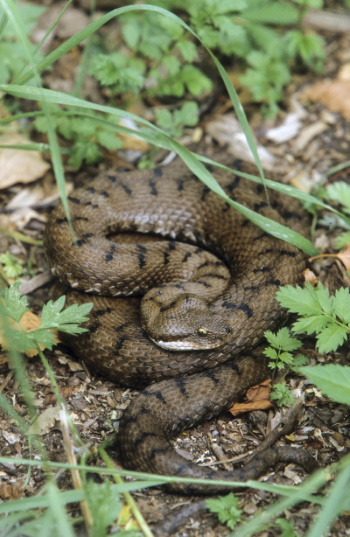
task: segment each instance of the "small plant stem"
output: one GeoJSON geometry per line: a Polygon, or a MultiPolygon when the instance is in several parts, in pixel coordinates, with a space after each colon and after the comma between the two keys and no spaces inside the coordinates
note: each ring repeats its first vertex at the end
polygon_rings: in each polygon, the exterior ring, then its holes
{"type": "Polygon", "coordinates": [[[308,261],[310,262],[316,259],[327,257],[332,257],[339,258],[338,254],[320,254],[309,258],[308,261]]]}
{"type": "MultiPolygon", "coordinates": [[[[62,409],[60,412],[60,419],[64,445],[65,450],[67,459],[69,463],[73,465],[77,465],[77,460],[74,451],[74,447],[69,430],[71,425],[68,423],[67,416],[66,412],[62,409]]],[[[80,501],[80,505],[86,528],[89,534],[91,529],[93,526],[93,518],[87,502],[86,500],[80,501]]],[[[83,489],[82,479],[79,472],[77,468],[72,468],[70,471],[74,488],[77,489],[83,489]]]]}
{"type": "Polygon", "coordinates": [[[69,428],[74,437],[76,442],[81,446],[84,445],[70,418],[68,413],[65,407],[65,404],[61,396],[57,382],[49,364],[45,356],[39,347],[37,347],[38,353],[50,379],[51,385],[53,389],[56,398],[63,412],[65,413],[67,422],[69,423],[69,428]]]}
{"type": "Polygon", "coordinates": [[[42,240],[37,240],[27,236],[21,233],[4,228],[0,227],[0,233],[3,233],[15,239],[25,243],[34,245],[38,246],[42,246],[43,244],[42,240]]]}
{"type": "MultiPolygon", "coordinates": [[[[138,523],[145,537],[154,537],[154,536],[138,508],[134,500],[129,492],[122,492],[125,500],[129,506],[133,515],[138,523]]],[[[99,454],[106,465],[108,469],[114,469],[113,463],[103,448],[99,448],[99,454]]],[[[117,484],[123,484],[123,479],[118,475],[114,475],[114,479],[117,484]]]]}

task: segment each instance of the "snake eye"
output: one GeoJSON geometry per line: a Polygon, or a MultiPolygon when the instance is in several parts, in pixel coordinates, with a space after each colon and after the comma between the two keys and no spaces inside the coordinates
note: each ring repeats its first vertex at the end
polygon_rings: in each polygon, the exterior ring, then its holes
{"type": "Polygon", "coordinates": [[[199,327],[197,330],[197,334],[200,336],[205,336],[209,333],[208,332],[204,327],[199,327]]]}

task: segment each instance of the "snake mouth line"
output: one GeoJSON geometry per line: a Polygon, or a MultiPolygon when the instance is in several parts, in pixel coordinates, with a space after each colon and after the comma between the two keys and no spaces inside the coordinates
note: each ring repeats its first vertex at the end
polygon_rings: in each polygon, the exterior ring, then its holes
{"type": "Polygon", "coordinates": [[[149,339],[158,346],[166,350],[177,351],[199,351],[208,350],[222,346],[222,342],[215,345],[211,344],[210,346],[201,347],[190,342],[186,342],[179,340],[167,341],[157,340],[150,338],[149,339]]]}

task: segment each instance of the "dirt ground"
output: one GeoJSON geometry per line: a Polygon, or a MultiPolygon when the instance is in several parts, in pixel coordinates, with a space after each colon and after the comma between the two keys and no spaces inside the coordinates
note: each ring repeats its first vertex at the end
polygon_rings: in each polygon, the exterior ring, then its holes
{"type": "MultiPolygon", "coordinates": [[[[290,184],[306,189],[341,179],[350,182],[350,167],[325,179],[330,168],[348,160],[350,153],[350,101],[348,96],[350,80],[350,34],[335,28],[320,31],[327,41],[325,74],[321,77],[308,73],[295,76],[286,91],[281,113],[275,120],[263,120],[258,107],[248,100],[244,105],[259,146],[269,153],[262,159],[265,167],[279,170],[290,184]],[[283,140],[282,125],[288,133],[283,140]],[[319,88],[327,80],[328,87],[319,88]]],[[[102,442],[112,442],[120,415],[136,392],[119,387],[89,370],[66,348],[60,345],[55,351],[45,353],[75,425],[82,439],[90,446],[96,446],[102,442]]],[[[176,440],[175,447],[191,461],[207,464],[220,458],[233,459],[238,463],[244,462],[243,454],[253,451],[272,428],[280,423],[285,411],[274,408],[267,411],[256,411],[234,418],[228,413],[183,434],[176,440]]],[[[348,407],[331,402],[301,376],[290,375],[287,380],[293,394],[304,401],[298,422],[292,432],[278,442],[302,447],[312,452],[323,467],[348,453],[350,446],[349,433],[350,423],[348,407]]],[[[0,226],[23,233],[34,239],[42,239],[48,213],[58,198],[52,170],[42,159],[43,170],[27,185],[14,181],[0,191],[1,207],[0,226]]],[[[41,416],[40,427],[50,461],[66,461],[57,402],[45,369],[38,356],[26,360],[27,374],[35,391],[35,404],[41,416]]],[[[242,149],[238,144],[237,124],[223,90],[218,99],[207,107],[196,133],[189,129],[185,132],[184,144],[192,144],[199,131],[201,153],[224,150],[241,153],[242,149]]],[[[52,283],[43,247],[20,242],[3,233],[0,237],[0,254],[9,251],[24,261],[33,260],[33,270],[23,284],[34,312],[40,314],[43,303],[49,299],[52,283]]],[[[203,499],[167,494],[158,488],[133,493],[138,506],[151,527],[165,518],[171,518],[177,510],[203,499]]],[[[0,498],[7,500],[37,493],[45,482],[45,473],[35,467],[28,481],[25,467],[0,464],[0,498]]],[[[178,537],[223,537],[231,532],[212,515],[203,511],[199,516],[190,516],[176,533],[178,537]]],[[[62,58],[44,78],[48,87],[61,91],[69,91],[81,56],[81,50],[75,50],[62,58]]],[[[26,441],[12,422],[0,413],[1,456],[30,458],[31,454],[26,441]]],[[[25,419],[27,413],[5,353],[0,355],[0,389],[25,419]]],[[[75,172],[67,165],[66,174],[68,184],[80,184],[108,167],[122,166],[129,153],[123,152],[117,155],[107,152],[100,166],[85,166],[81,172],[75,172]]],[[[309,265],[315,274],[332,288],[349,284],[343,266],[333,260],[317,260],[309,265]]],[[[333,242],[339,231],[336,221],[323,212],[319,215],[313,239],[320,252],[334,252],[333,242]]],[[[275,499],[270,493],[248,489],[237,493],[243,518],[247,519],[275,499]]],[[[285,513],[286,518],[293,521],[300,536],[305,534],[317,512],[316,506],[303,503],[296,508],[285,513]]],[[[306,477],[300,470],[291,465],[274,469],[261,479],[267,482],[290,485],[299,483],[306,477]]],[[[350,352],[348,346],[328,355],[318,355],[311,340],[305,340],[304,352],[313,362],[349,364],[350,352]]],[[[330,534],[334,537],[350,535],[350,516],[345,514],[335,522],[330,534]]],[[[65,27],[66,33],[73,32],[88,15],[79,2],[71,11],[72,29],[65,27]]],[[[83,96],[98,103],[104,101],[96,82],[88,79],[83,96]]],[[[72,487],[68,472],[56,476],[63,490],[72,487]]],[[[46,1],[48,19],[59,3],[46,1]]],[[[49,46],[57,45],[63,37],[57,32],[49,46]]],[[[275,528],[260,535],[279,535],[281,531],[275,528]]],[[[117,455],[112,445],[109,451],[118,466],[117,455]]],[[[88,462],[98,465],[102,462],[97,456],[88,462]]],[[[33,138],[43,141],[41,135],[33,132],[33,138]]],[[[18,157],[20,167],[29,165],[18,157]]],[[[232,463],[225,463],[225,468],[232,468],[232,463]]]]}

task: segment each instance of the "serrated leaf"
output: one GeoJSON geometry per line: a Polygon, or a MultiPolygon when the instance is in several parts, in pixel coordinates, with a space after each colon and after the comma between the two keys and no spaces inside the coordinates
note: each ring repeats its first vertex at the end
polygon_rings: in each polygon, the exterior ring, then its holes
{"type": "Polygon", "coordinates": [[[80,304],[82,305],[74,304],[62,311],[65,303],[65,296],[61,296],[56,302],[50,301],[43,307],[41,328],[49,329],[53,328],[66,333],[75,334],[81,333],[87,331],[83,328],[78,327],[79,324],[88,320],[87,316],[93,305],[90,303],[80,304]]]}
{"type": "Polygon", "coordinates": [[[277,337],[276,334],[271,331],[268,330],[264,332],[264,335],[267,340],[271,346],[278,347],[277,341],[277,337]]]}
{"type": "Polygon", "coordinates": [[[28,340],[32,342],[31,346],[29,348],[37,347],[38,345],[48,349],[52,350],[53,346],[57,343],[54,335],[51,331],[46,328],[39,328],[41,329],[34,330],[30,332],[25,333],[28,339],[28,340]]]}
{"type": "Polygon", "coordinates": [[[322,311],[328,315],[332,315],[334,311],[333,304],[333,299],[334,298],[330,297],[328,289],[323,286],[322,284],[318,284],[317,288],[315,289],[314,289],[316,297],[321,307],[322,311]]]}
{"type": "Polygon", "coordinates": [[[319,315],[323,313],[316,295],[315,289],[307,282],[305,290],[297,285],[296,287],[288,286],[282,288],[277,292],[276,296],[281,305],[287,308],[290,312],[299,314],[300,315],[319,315]]]}
{"type": "Polygon", "coordinates": [[[172,55],[166,55],[168,56],[164,56],[162,60],[162,64],[170,75],[175,75],[179,72],[180,68],[180,63],[179,59],[172,55]]]}
{"type": "Polygon", "coordinates": [[[177,42],[177,47],[180,51],[183,58],[185,62],[192,63],[195,59],[197,56],[197,50],[195,45],[192,41],[186,40],[182,41],[177,42]]]}
{"type": "Polygon", "coordinates": [[[113,485],[107,480],[102,485],[95,483],[91,480],[89,480],[85,488],[88,504],[93,516],[94,524],[94,529],[95,535],[106,535],[106,528],[114,522],[120,513],[122,506],[118,493],[115,491],[117,487],[113,485]]]}
{"type": "Polygon", "coordinates": [[[350,405],[350,367],[332,364],[327,365],[320,365],[312,367],[301,367],[297,370],[308,378],[321,390],[330,398],[339,403],[350,405]]]}
{"type": "Polygon", "coordinates": [[[293,363],[293,356],[291,353],[287,352],[282,352],[279,357],[281,361],[285,364],[289,364],[293,363]]]}
{"type": "Polygon", "coordinates": [[[350,185],[342,181],[339,181],[328,186],[327,189],[328,198],[335,201],[339,202],[344,208],[346,213],[350,213],[350,185]]]}
{"type": "Polygon", "coordinates": [[[29,311],[28,305],[28,301],[26,296],[21,296],[19,288],[20,283],[21,282],[17,281],[5,290],[5,305],[7,315],[16,321],[19,322],[21,318],[25,312],[29,311]]]}
{"type": "Polygon", "coordinates": [[[284,406],[282,405],[292,404],[294,401],[294,397],[286,385],[281,383],[276,383],[273,387],[270,394],[270,399],[276,401],[277,406],[284,406]]]}
{"type": "Polygon", "coordinates": [[[336,290],[334,298],[334,308],[336,314],[342,322],[346,323],[350,323],[350,292],[349,288],[341,288],[336,290]]]}
{"type": "Polygon", "coordinates": [[[295,356],[293,362],[293,369],[299,367],[306,365],[308,362],[308,361],[307,357],[301,354],[295,356]]]}
{"type": "Polygon", "coordinates": [[[228,494],[230,495],[219,497],[220,498],[206,500],[206,505],[208,509],[212,512],[217,514],[220,522],[227,525],[232,530],[240,518],[242,511],[238,507],[238,498],[232,493],[228,494]]]}
{"type": "Polygon", "coordinates": [[[99,130],[96,132],[96,136],[98,141],[102,147],[104,147],[109,150],[112,151],[119,149],[123,147],[123,143],[116,133],[106,129],[107,130],[103,129],[104,130],[99,130]]]}
{"type": "Polygon", "coordinates": [[[293,325],[293,330],[297,333],[301,333],[305,332],[309,335],[314,333],[318,333],[327,327],[330,323],[333,324],[332,320],[323,315],[314,315],[312,316],[299,318],[293,325]]]}
{"type": "Polygon", "coordinates": [[[336,237],[335,242],[335,246],[337,249],[341,249],[350,244],[350,231],[342,233],[340,235],[336,237]]]}
{"type": "Polygon", "coordinates": [[[2,266],[7,278],[11,279],[15,279],[23,273],[23,261],[17,258],[9,252],[5,252],[5,253],[0,255],[0,263],[5,266],[2,266]]]}
{"type": "Polygon", "coordinates": [[[298,339],[294,338],[290,335],[289,328],[284,327],[275,334],[270,331],[266,331],[264,334],[266,338],[272,346],[278,349],[281,349],[285,351],[293,351],[299,349],[302,344],[298,339]]]}
{"type": "Polygon", "coordinates": [[[344,343],[348,336],[349,332],[345,326],[333,325],[332,325],[324,329],[317,337],[317,347],[321,353],[326,353],[337,350],[338,347],[344,343]]]}
{"type": "Polygon", "coordinates": [[[8,342],[11,342],[11,346],[20,352],[25,353],[33,348],[33,346],[36,347],[28,336],[27,332],[19,330],[12,328],[8,328],[6,331],[6,337],[8,342]]]}
{"type": "Polygon", "coordinates": [[[206,91],[210,91],[212,87],[212,83],[210,79],[199,70],[199,69],[192,65],[187,64],[183,68],[180,75],[182,80],[186,85],[191,94],[195,96],[199,96],[206,91]]]}
{"type": "Polygon", "coordinates": [[[277,350],[271,347],[267,347],[263,352],[267,357],[273,360],[277,360],[278,359],[278,355],[277,350]]]}
{"type": "Polygon", "coordinates": [[[192,101],[187,101],[179,110],[175,110],[174,115],[175,124],[179,125],[194,126],[198,123],[198,118],[199,112],[197,103],[192,101]]]}

